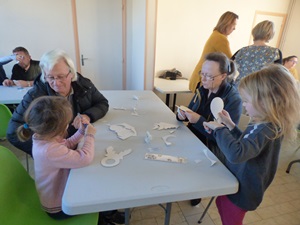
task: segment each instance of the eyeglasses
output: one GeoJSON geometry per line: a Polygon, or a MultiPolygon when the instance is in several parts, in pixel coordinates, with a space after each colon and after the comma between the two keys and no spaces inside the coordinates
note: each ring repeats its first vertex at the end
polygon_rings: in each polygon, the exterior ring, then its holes
{"type": "Polygon", "coordinates": [[[65,81],[69,74],[70,74],[71,70],[69,70],[69,72],[65,75],[60,75],[56,77],[47,75],[48,76],[45,76],[49,83],[50,81],[51,83],[55,81],[55,80],[57,81],[61,81],[59,82],[65,81]]]}
{"type": "Polygon", "coordinates": [[[220,74],[213,76],[207,73],[203,73],[201,72],[200,74],[203,80],[203,78],[205,78],[210,81],[212,81],[216,78],[215,77],[222,75],[223,74],[220,74]]]}
{"type": "Polygon", "coordinates": [[[299,62],[294,60],[288,60],[291,62],[295,64],[297,64],[299,62]]]}

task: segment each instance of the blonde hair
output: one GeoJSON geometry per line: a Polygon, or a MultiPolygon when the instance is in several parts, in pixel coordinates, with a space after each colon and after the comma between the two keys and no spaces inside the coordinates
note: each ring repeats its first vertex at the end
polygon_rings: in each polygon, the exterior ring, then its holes
{"type": "Polygon", "coordinates": [[[48,140],[56,136],[65,136],[67,128],[69,124],[73,117],[71,105],[67,99],[63,97],[59,96],[41,96],[43,97],[36,98],[29,106],[24,115],[25,124],[20,126],[17,130],[17,135],[21,141],[27,141],[32,135],[34,133],[38,134],[40,139],[48,140]]]}
{"type": "Polygon", "coordinates": [[[220,33],[225,34],[226,32],[227,27],[231,26],[235,21],[235,20],[239,18],[237,14],[233,13],[234,12],[227,11],[220,17],[216,26],[214,29],[215,30],[219,31],[220,33]]]}
{"type": "Polygon", "coordinates": [[[273,38],[275,33],[274,27],[274,23],[272,21],[266,20],[257,24],[252,30],[253,41],[262,40],[266,41],[267,42],[273,38]]]}
{"type": "Polygon", "coordinates": [[[252,105],[260,114],[259,122],[272,124],[274,128],[274,139],[283,136],[286,138],[291,140],[296,138],[297,134],[297,127],[300,121],[300,115],[299,111],[300,107],[300,99],[299,90],[295,81],[290,75],[287,69],[278,64],[272,64],[259,71],[253,73],[241,79],[239,86],[239,90],[242,94],[243,92],[249,94],[252,98],[252,105]]]}

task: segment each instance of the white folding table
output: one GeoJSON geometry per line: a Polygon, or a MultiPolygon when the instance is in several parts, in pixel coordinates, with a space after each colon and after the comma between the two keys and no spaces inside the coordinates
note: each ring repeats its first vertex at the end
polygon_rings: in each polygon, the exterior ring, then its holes
{"type": "Polygon", "coordinates": [[[166,105],[169,106],[170,95],[173,94],[173,101],[172,110],[175,111],[176,99],[177,94],[182,93],[191,93],[191,91],[189,89],[189,80],[185,79],[167,80],[169,79],[157,78],[157,76],[154,80],[154,89],[163,94],[166,94],[166,105]]]}
{"type": "Polygon", "coordinates": [[[3,104],[19,104],[22,100],[27,91],[33,87],[28,87],[22,88],[15,86],[9,87],[0,85],[0,103],[3,104]]]}
{"type": "Polygon", "coordinates": [[[100,91],[109,100],[110,108],[106,116],[94,123],[97,130],[95,138],[95,156],[92,164],[86,167],[71,170],[64,193],[62,201],[62,207],[64,212],[71,215],[119,209],[125,209],[125,222],[129,225],[129,209],[135,207],[167,203],[166,211],[165,224],[169,225],[171,206],[172,202],[205,197],[223,195],[234,193],[238,191],[238,181],[218,159],[208,150],[210,158],[218,161],[212,166],[203,151],[206,147],[185,125],[176,120],[175,116],[161,100],[151,91],[100,91]],[[100,162],[105,157],[105,149],[111,145],[117,153],[131,148],[133,152],[124,157],[120,164],[111,168],[102,166],[100,162]],[[136,128],[137,135],[124,140],[119,139],[115,133],[109,129],[109,125],[113,125],[126,123],[136,128]],[[187,158],[187,163],[162,162],[144,159],[146,153],[162,154],[187,158]],[[161,122],[179,126],[173,134],[169,132],[175,129],[160,130],[153,129],[156,124],[161,122]],[[145,140],[147,130],[152,136],[152,141],[147,144],[145,140]],[[167,146],[162,138],[168,135],[175,135],[166,139],[172,144],[167,146]],[[138,115],[132,115],[134,111],[138,115]]]}

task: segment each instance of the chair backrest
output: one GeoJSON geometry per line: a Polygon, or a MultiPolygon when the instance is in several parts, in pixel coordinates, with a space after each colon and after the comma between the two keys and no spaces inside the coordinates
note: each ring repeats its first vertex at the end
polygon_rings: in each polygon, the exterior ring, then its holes
{"type": "Polygon", "coordinates": [[[0,139],[4,139],[6,137],[6,133],[8,125],[9,122],[12,116],[12,114],[8,107],[6,105],[2,104],[0,104],[0,139]]]}
{"type": "Polygon", "coordinates": [[[18,225],[22,224],[39,225],[41,224],[46,225],[83,225],[81,224],[93,225],[97,224],[98,217],[98,213],[88,214],[77,216],[64,220],[55,220],[50,217],[42,210],[34,181],[30,175],[26,171],[22,165],[13,153],[5,147],[0,146],[0,218],[0,224],[7,225],[18,225]]]}

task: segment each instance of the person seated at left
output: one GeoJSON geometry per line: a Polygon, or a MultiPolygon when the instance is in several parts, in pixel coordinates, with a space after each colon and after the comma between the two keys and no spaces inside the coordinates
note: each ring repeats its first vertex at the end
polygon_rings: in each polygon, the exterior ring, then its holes
{"type": "Polygon", "coordinates": [[[3,65],[5,65],[12,61],[16,59],[16,56],[13,54],[11,55],[0,57],[0,85],[2,85],[3,81],[6,79],[8,79],[6,75],[6,73],[3,67],[3,65]]]}
{"type": "Polygon", "coordinates": [[[39,62],[40,61],[32,60],[30,55],[27,49],[23,47],[17,47],[12,51],[16,58],[16,59],[18,63],[13,66],[12,72],[11,79],[6,79],[2,82],[3,86],[11,86],[15,85],[21,87],[29,87],[33,85],[33,82],[36,77],[40,74],[41,74],[41,70],[39,66],[39,62]]]}

